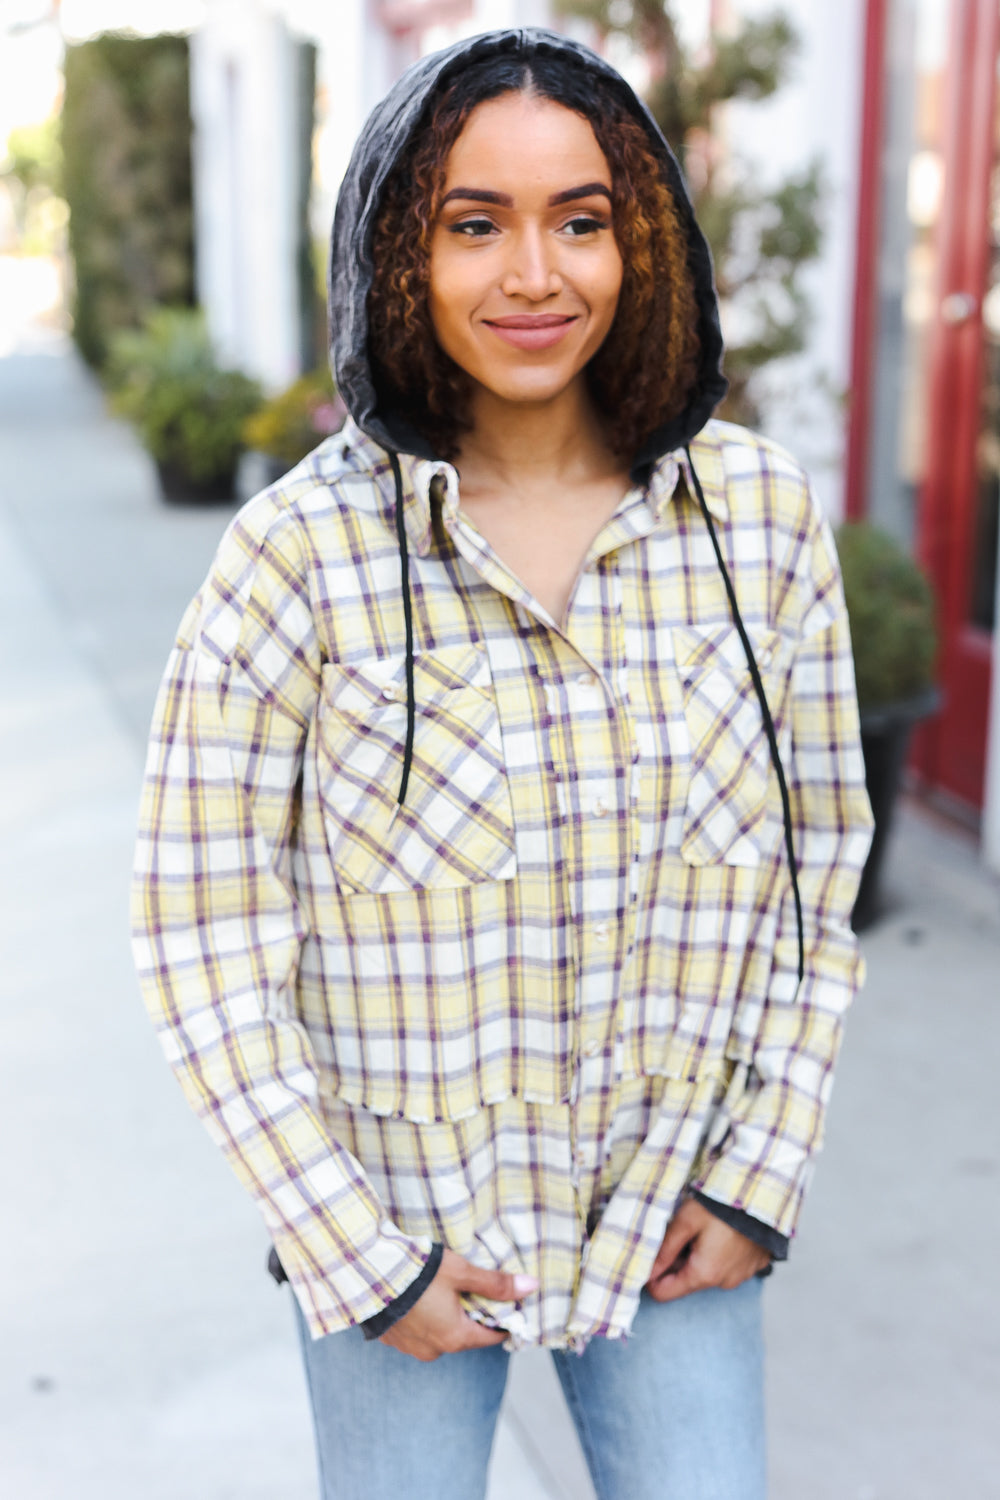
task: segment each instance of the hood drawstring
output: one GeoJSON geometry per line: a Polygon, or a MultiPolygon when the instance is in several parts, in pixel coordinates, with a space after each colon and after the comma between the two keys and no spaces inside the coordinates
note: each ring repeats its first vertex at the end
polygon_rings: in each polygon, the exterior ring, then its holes
{"type": "MultiPolygon", "coordinates": [[[[723,557],[718,538],[689,446],[685,450],[701,512],[706,523],[726,591],[734,623],[740,638],[761,712],[771,758],[777,777],[782,804],[785,844],[796,913],[798,940],[798,982],[802,984],[805,969],[804,946],[804,923],[794,842],[790,799],[784,770],[779,751],[776,732],[759,669],[739,608],[734,587],[723,557]]],[[[388,450],[394,478],[396,527],[400,552],[402,593],[405,633],[405,664],[407,727],[402,771],[397,800],[399,808],[404,805],[412,761],[415,729],[414,640],[407,537],[405,528],[403,486],[399,460],[395,451],[388,450]]]]}
{"type": "Polygon", "coordinates": [[[404,805],[412,761],[415,729],[414,642],[411,593],[410,589],[408,544],[405,526],[403,486],[398,456],[394,450],[388,450],[395,483],[395,514],[400,553],[402,593],[406,645],[405,668],[407,715],[407,728],[402,771],[397,801],[398,808],[404,805]]]}
{"type": "Polygon", "coordinates": [[[804,926],[802,905],[798,882],[798,867],[794,847],[790,799],[785,775],[779,752],[775,728],[760,673],[746,629],[740,613],[734,587],[723,558],[717,534],[709,512],[701,482],[695,468],[689,446],[684,446],[695,488],[698,502],[709,532],[718,565],[722,575],[733,619],[739,635],[761,711],[771,757],[779,785],[783,812],[785,844],[796,913],[798,937],[798,979],[800,986],[804,978],[804,926]]]}

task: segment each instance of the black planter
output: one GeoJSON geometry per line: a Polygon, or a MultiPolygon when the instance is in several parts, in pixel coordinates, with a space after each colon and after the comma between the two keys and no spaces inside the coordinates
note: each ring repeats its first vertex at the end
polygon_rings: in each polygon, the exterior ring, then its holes
{"type": "Polygon", "coordinates": [[[277,482],[293,465],[260,450],[249,449],[242,452],[237,464],[235,482],[235,498],[242,504],[264,489],[277,482]]]}
{"type": "Polygon", "coordinates": [[[155,460],[163,498],[172,503],[193,504],[232,503],[235,483],[235,465],[227,471],[208,480],[195,480],[179,465],[170,461],[155,460]]]}
{"type": "Polygon", "coordinates": [[[874,817],[874,834],[871,849],[866,863],[852,917],[853,930],[861,931],[870,926],[879,914],[878,887],[881,868],[889,837],[895,803],[901,786],[912,730],[919,721],[933,714],[941,699],[936,689],[930,689],[917,697],[879,708],[864,711],[861,715],[861,738],[865,765],[866,785],[874,817]]]}

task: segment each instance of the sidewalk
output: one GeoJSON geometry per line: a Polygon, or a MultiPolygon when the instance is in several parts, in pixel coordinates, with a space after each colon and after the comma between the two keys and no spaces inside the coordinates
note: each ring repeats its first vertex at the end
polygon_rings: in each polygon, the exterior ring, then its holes
{"type": "MultiPolygon", "coordinates": [[[[0,669],[4,710],[0,730],[0,1107],[6,1147],[0,1170],[6,1229],[0,1249],[0,1489],[16,1500],[311,1500],[315,1493],[308,1417],[287,1302],[261,1271],[267,1243],[257,1215],[181,1100],[139,1003],[126,940],[125,894],[145,729],[160,668],[181,610],[203,574],[229,511],[168,509],[157,500],[151,466],[65,351],[0,358],[0,669]]],[[[995,1060],[1000,1054],[1000,890],[982,874],[969,838],[905,807],[889,855],[890,913],[864,941],[870,979],[848,1031],[827,1144],[791,1262],[772,1278],[768,1299],[773,1500],[997,1500],[1000,1456],[994,1412],[1000,1362],[993,1266],[1000,1230],[995,1060]]],[[[589,1500],[590,1488],[546,1355],[518,1355],[494,1457],[490,1500],[589,1500]]]]}

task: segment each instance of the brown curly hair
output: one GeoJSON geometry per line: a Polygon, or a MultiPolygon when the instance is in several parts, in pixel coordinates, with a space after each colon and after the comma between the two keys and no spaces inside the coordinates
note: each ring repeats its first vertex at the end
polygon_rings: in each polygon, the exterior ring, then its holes
{"type": "Polygon", "coordinates": [[[617,453],[630,458],[655,430],[685,408],[698,375],[701,350],[694,282],[688,259],[688,242],[673,195],[664,181],[644,129],[598,77],[586,76],[586,108],[578,87],[567,90],[565,78],[547,79],[534,61],[531,66],[470,68],[444,87],[386,183],[373,233],[374,276],[368,299],[370,343],[379,402],[390,406],[430,440],[445,459],[456,457],[461,433],[470,429],[470,378],[437,344],[429,309],[430,246],[444,184],[448,155],[473,109],[487,99],[511,92],[525,92],[566,104],[587,119],[608,162],[612,180],[612,223],[623,261],[623,283],[612,328],[587,370],[595,406],[605,415],[609,440],[617,453]]]}

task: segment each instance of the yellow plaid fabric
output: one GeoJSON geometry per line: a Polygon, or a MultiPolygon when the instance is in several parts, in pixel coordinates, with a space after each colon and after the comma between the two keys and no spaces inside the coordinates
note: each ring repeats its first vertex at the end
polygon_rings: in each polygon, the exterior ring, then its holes
{"type": "Polygon", "coordinates": [[[692,449],[763,675],[790,784],[805,917],[806,979],[796,990],[797,944],[777,789],[756,699],[682,453],[662,459],[645,488],[633,487],[594,544],[560,630],[460,513],[457,474],[448,464],[402,459],[416,642],[414,760],[404,807],[396,803],[406,731],[404,624],[392,477],[385,453],[350,424],[232,521],[207,581],[185,616],[159,695],[150,747],[134,886],[135,951],[146,1001],[184,1088],[259,1206],[315,1336],[371,1317],[415,1279],[436,1239],[478,1263],[539,1276],[542,1290],[513,1311],[474,1304],[473,1316],[500,1320],[513,1341],[563,1346],[626,1333],[667,1222],[687,1185],[790,1233],[819,1136],[844,1014],[860,976],[849,916],[870,834],[848,632],[832,541],[799,469],[784,452],[737,428],[712,422],[692,449]]]}

